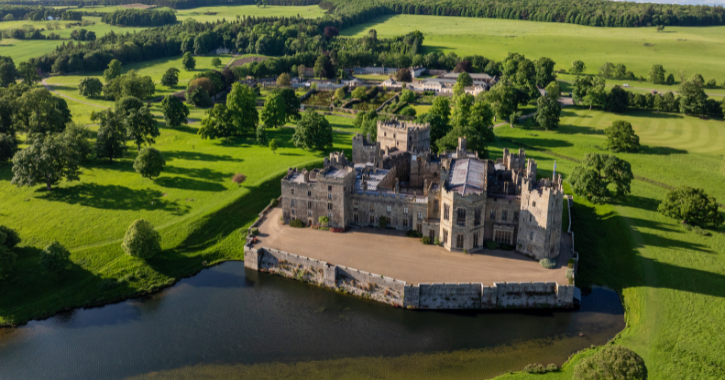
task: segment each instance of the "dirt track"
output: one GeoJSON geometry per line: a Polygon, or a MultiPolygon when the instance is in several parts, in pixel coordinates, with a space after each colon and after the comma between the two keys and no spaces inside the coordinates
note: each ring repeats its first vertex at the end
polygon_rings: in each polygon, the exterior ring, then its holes
{"type": "Polygon", "coordinates": [[[562,244],[562,254],[559,261],[565,263],[552,270],[542,268],[537,262],[513,251],[498,251],[485,250],[481,253],[466,255],[460,252],[450,252],[440,247],[429,245],[423,245],[416,239],[406,237],[398,231],[365,228],[344,233],[335,233],[304,228],[294,228],[279,223],[282,208],[274,208],[264,219],[259,228],[260,233],[258,247],[268,247],[320,260],[398,279],[409,283],[462,282],[481,282],[490,286],[495,282],[556,282],[567,285],[566,272],[566,262],[570,256],[567,249],[568,245],[562,244]]]}

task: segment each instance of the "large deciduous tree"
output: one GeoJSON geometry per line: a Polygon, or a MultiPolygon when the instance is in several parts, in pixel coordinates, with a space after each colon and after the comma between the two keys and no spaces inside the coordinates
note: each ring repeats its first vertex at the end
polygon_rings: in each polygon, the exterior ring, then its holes
{"type": "Polygon", "coordinates": [[[95,150],[97,158],[108,158],[111,163],[114,158],[122,158],[127,147],[125,143],[126,139],[126,130],[124,120],[124,114],[108,109],[98,113],[94,113],[90,116],[92,121],[99,121],[99,128],[97,134],[95,150]]]}
{"type": "Polygon", "coordinates": [[[666,72],[662,65],[656,64],[651,67],[649,74],[649,81],[653,83],[654,84],[664,84],[665,82],[665,76],[666,72]]]}
{"type": "Polygon", "coordinates": [[[134,221],[129,227],[124,237],[122,245],[123,250],[129,255],[143,259],[149,259],[161,251],[161,245],[160,247],[161,238],[160,234],[156,231],[151,223],[142,219],[134,221]]]}
{"type": "Polygon", "coordinates": [[[118,59],[113,59],[109,64],[107,69],[103,72],[104,79],[108,82],[121,75],[122,69],[122,64],[118,59]]]}
{"type": "Polygon", "coordinates": [[[451,150],[455,150],[458,144],[458,137],[465,137],[467,140],[467,150],[477,152],[482,156],[487,155],[487,147],[494,137],[492,128],[493,122],[493,109],[486,101],[480,101],[473,103],[473,97],[467,94],[460,97],[459,104],[461,105],[455,109],[451,124],[453,125],[448,133],[436,143],[439,151],[451,150]]]}
{"type": "Polygon", "coordinates": [[[13,175],[12,183],[18,186],[35,186],[39,184],[45,184],[48,191],[52,190],[52,186],[64,178],[68,181],[74,181],[79,180],[79,167],[80,155],[78,151],[77,143],[65,133],[55,133],[51,134],[34,134],[30,139],[28,147],[16,153],[13,159],[13,175]]]}
{"type": "Polygon", "coordinates": [[[99,79],[95,78],[89,77],[82,79],[78,86],[79,94],[86,97],[93,98],[99,96],[102,92],[103,88],[103,84],[99,79]]]}
{"type": "Polygon", "coordinates": [[[186,123],[190,112],[187,106],[176,97],[172,95],[168,95],[163,100],[161,104],[166,125],[173,128],[176,128],[186,123]]]}
{"type": "Polygon", "coordinates": [[[554,74],[554,70],[555,62],[551,59],[546,57],[542,57],[535,62],[536,80],[536,84],[541,87],[545,86],[556,79],[556,75],[554,74]]]}
{"type": "Polygon", "coordinates": [[[106,83],[103,87],[104,95],[110,98],[117,99],[128,96],[133,96],[143,100],[152,96],[155,92],[155,86],[154,82],[150,76],[139,76],[133,70],[128,73],[114,78],[106,83]]]}
{"type": "Polygon", "coordinates": [[[41,80],[37,67],[33,64],[29,62],[23,62],[18,65],[18,75],[22,78],[24,83],[32,86],[35,83],[41,80]]]}
{"type": "Polygon", "coordinates": [[[313,110],[309,109],[303,113],[301,118],[297,123],[292,140],[296,146],[306,149],[312,149],[321,150],[327,148],[331,148],[333,144],[332,128],[326,118],[313,110]]]}
{"type": "Polygon", "coordinates": [[[65,247],[58,242],[54,241],[43,249],[40,259],[40,265],[44,272],[49,273],[57,273],[64,269],[69,261],[70,253],[65,247]]]}
{"type": "Polygon", "coordinates": [[[680,98],[680,112],[686,114],[701,115],[705,113],[708,98],[703,89],[700,81],[696,79],[691,79],[680,84],[679,88],[680,98]]]}
{"type": "Polygon", "coordinates": [[[182,64],[184,67],[186,71],[190,71],[194,69],[196,65],[196,61],[191,52],[185,52],[182,59],[182,64]]]}
{"type": "Polygon", "coordinates": [[[516,110],[517,102],[517,93],[516,89],[512,84],[505,80],[503,80],[491,87],[491,90],[486,92],[484,96],[484,99],[491,104],[495,112],[497,120],[503,121],[508,120],[509,116],[516,110]]]}
{"type": "Polygon", "coordinates": [[[127,136],[132,139],[137,146],[137,150],[140,151],[143,144],[150,145],[155,143],[155,138],[160,135],[158,124],[153,115],[148,108],[144,107],[139,109],[129,111],[124,119],[124,123],[126,130],[127,136]]]}
{"type": "Polygon", "coordinates": [[[552,130],[558,128],[560,120],[561,108],[561,104],[554,98],[547,96],[542,96],[537,99],[537,112],[535,118],[536,122],[542,127],[547,130],[552,130]]]}
{"type": "Polygon", "coordinates": [[[238,83],[234,83],[231,91],[227,97],[226,106],[230,113],[232,121],[239,133],[251,133],[255,131],[257,127],[259,118],[256,106],[256,94],[253,89],[248,86],[238,83]]]}
{"type": "Polygon", "coordinates": [[[717,202],[715,198],[707,195],[703,189],[683,186],[669,192],[659,206],[658,211],[664,215],[673,218],[681,220],[689,224],[700,225],[711,224],[718,228],[723,222],[723,216],[719,211],[717,202]]]}
{"type": "Polygon", "coordinates": [[[177,85],[179,80],[178,78],[179,76],[180,71],[176,68],[169,68],[163,75],[161,80],[161,84],[167,87],[173,87],[177,85]]]}
{"type": "Polygon", "coordinates": [[[605,133],[607,137],[605,148],[615,152],[636,152],[640,148],[639,137],[635,133],[630,123],[623,120],[618,120],[613,122],[611,126],[605,128],[605,133]]]}
{"type": "Polygon", "coordinates": [[[633,176],[631,169],[631,165],[626,161],[622,160],[615,156],[606,154],[589,153],[585,157],[581,165],[576,167],[573,172],[571,178],[572,187],[575,193],[582,196],[595,203],[605,203],[611,199],[611,194],[609,188],[610,183],[615,186],[617,196],[623,196],[632,192],[630,187],[633,176]]]}
{"type": "Polygon", "coordinates": [[[619,113],[626,111],[628,104],[628,94],[624,89],[617,85],[613,87],[611,91],[606,95],[606,99],[604,107],[605,110],[610,112],[619,113]]]}
{"type": "Polygon", "coordinates": [[[261,115],[261,119],[266,128],[276,128],[284,125],[286,118],[286,105],[284,104],[284,100],[282,96],[279,92],[274,92],[266,99],[261,115]]]}
{"type": "Polygon", "coordinates": [[[232,120],[231,112],[225,104],[214,104],[214,107],[206,111],[207,117],[201,121],[201,127],[198,132],[202,139],[207,139],[226,138],[240,134],[238,129],[234,124],[232,120]]]}
{"type": "Polygon", "coordinates": [[[572,62],[572,67],[571,65],[570,71],[572,74],[579,75],[583,74],[586,69],[586,66],[584,62],[580,60],[576,60],[572,62]]]}
{"type": "Polygon", "coordinates": [[[10,85],[15,83],[15,79],[18,73],[16,67],[12,58],[7,56],[0,56],[0,87],[6,87],[10,85]]]}
{"type": "Polygon", "coordinates": [[[30,134],[39,133],[55,133],[62,132],[65,128],[66,124],[73,120],[69,109],[64,99],[54,96],[46,88],[36,88],[25,92],[18,101],[18,107],[15,111],[14,117],[15,125],[24,131],[30,134]]]}

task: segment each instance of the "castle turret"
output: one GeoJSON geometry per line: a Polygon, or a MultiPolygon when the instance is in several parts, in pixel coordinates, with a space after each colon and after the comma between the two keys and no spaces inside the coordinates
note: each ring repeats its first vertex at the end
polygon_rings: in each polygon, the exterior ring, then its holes
{"type": "Polygon", "coordinates": [[[524,179],[521,191],[521,207],[517,240],[516,245],[517,250],[538,260],[545,258],[552,258],[559,255],[562,226],[563,200],[563,189],[561,175],[557,175],[551,179],[547,178],[536,182],[536,164],[534,160],[529,160],[527,167],[527,178],[524,179]]]}

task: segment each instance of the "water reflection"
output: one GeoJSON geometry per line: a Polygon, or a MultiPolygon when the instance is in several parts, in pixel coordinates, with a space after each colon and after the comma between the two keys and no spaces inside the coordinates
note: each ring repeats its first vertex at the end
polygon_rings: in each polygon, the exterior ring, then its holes
{"type": "Polygon", "coordinates": [[[100,308],[65,313],[44,321],[36,321],[16,329],[0,329],[0,379],[31,378],[83,378],[112,379],[191,366],[222,365],[243,365],[248,370],[264,363],[291,363],[369,357],[397,357],[404,355],[501,348],[518,352],[505,362],[507,370],[516,370],[531,362],[542,361],[562,363],[573,352],[593,344],[603,344],[624,327],[623,311],[616,293],[596,288],[583,301],[579,311],[544,310],[507,312],[455,311],[415,311],[403,310],[285,279],[244,269],[242,263],[230,262],[202,272],[161,293],[100,308]]]}

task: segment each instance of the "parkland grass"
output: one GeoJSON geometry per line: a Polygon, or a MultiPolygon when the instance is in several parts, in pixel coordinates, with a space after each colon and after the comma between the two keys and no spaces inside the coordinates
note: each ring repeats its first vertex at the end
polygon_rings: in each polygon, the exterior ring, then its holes
{"type": "Polygon", "coordinates": [[[515,20],[417,15],[387,15],[341,31],[341,35],[361,37],[373,27],[381,38],[399,36],[418,29],[425,35],[424,51],[454,52],[460,56],[479,54],[492,59],[503,60],[510,51],[523,54],[532,59],[544,56],[551,58],[557,63],[556,68],[569,69],[572,61],[581,60],[586,63],[587,73],[596,74],[604,62],[621,63],[638,76],[647,76],[652,64],[662,64],[668,73],[676,74],[683,69],[688,77],[696,73],[703,75],[707,80],[715,78],[720,85],[725,79],[725,73],[722,68],[725,61],[725,49],[721,48],[725,37],[725,26],[711,27],[666,27],[665,31],[658,33],[654,27],[640,28],[602,28],[560,23],[550,23],[515,20]],[[654,46],[644,46],[645,42],[654,46]]]}

